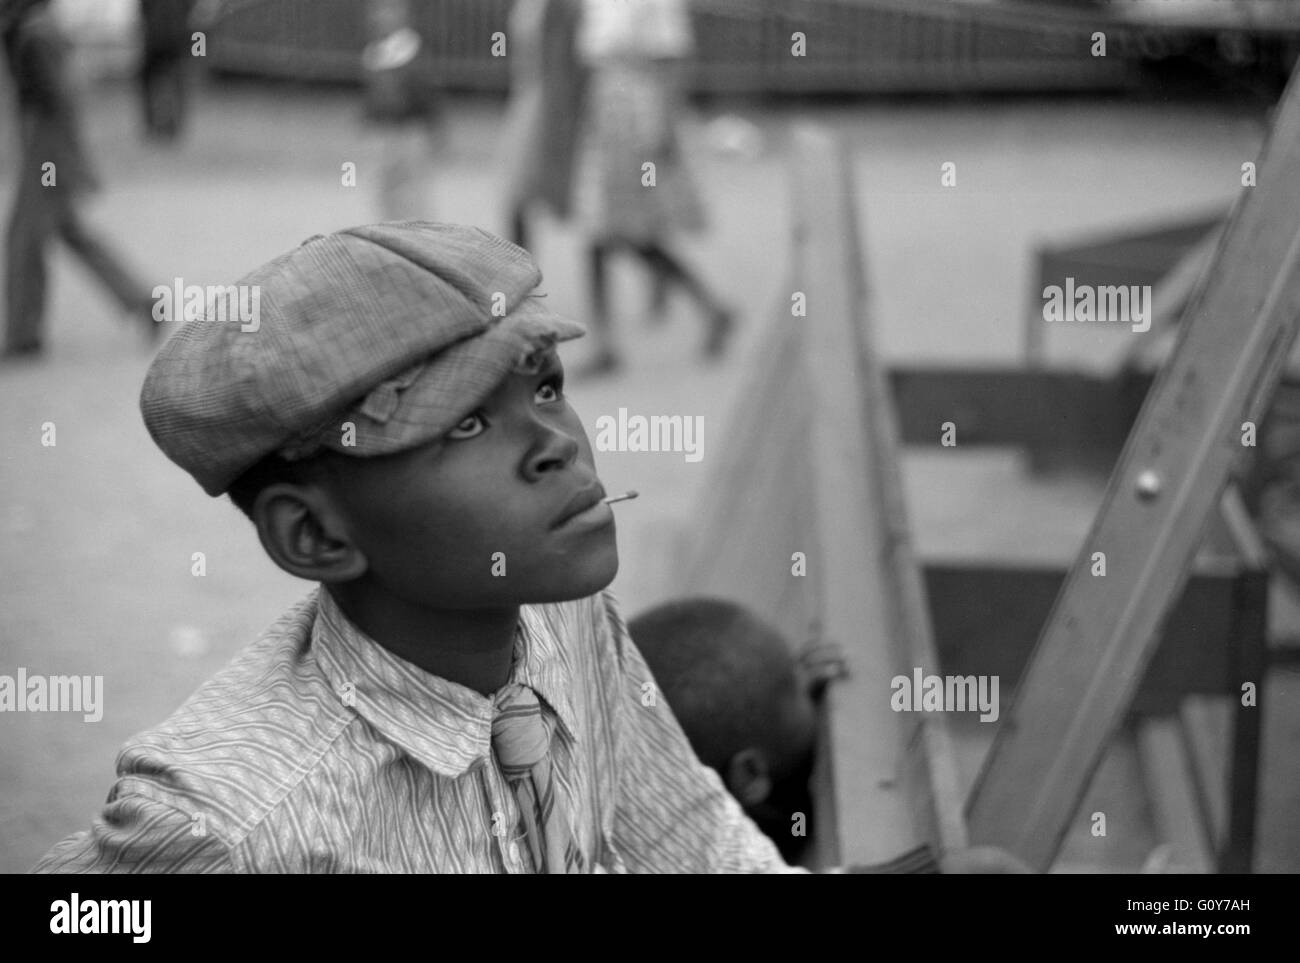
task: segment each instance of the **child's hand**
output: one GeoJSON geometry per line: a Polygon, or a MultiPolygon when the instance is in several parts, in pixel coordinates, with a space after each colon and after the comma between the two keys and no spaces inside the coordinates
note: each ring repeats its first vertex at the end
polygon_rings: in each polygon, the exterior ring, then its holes
{"type": "Polygon", "coordinates": [[[942,874],[1027,874],[1036,872],[1010,853],[1000,848],[991,846],[976,846],[947,853],[941,856],[939,862],[942,874]]]}

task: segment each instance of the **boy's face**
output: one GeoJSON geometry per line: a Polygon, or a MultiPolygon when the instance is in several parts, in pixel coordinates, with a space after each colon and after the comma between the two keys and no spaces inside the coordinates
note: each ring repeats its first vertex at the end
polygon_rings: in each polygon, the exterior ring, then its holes
{"type": "Polygon", "coordinates": [[[390,456],[329,459],[333,496],[343,512],[350,537],[370,563],[366,576],[406,602],[432,608],[469,609],[569,600],[593,594],[611,583],[618,566],[613,510],[599,500],[606,494],[597,478],[591,448],[581,422],[563,395],[563,368],[553,350],[542,354],[535,374],[511,374],[479,409],[436,442],[390,456]]]}

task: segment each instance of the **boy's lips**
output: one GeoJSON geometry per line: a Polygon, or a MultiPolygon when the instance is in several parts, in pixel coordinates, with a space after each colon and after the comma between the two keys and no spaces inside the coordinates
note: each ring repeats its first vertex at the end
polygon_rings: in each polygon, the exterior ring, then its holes
{"type": "Polygon", "coordinates": [[[551,525],[551,529],[559,528],[573,518],[601,503],[606,491],[598,481],[572,495],[551,525]]]}

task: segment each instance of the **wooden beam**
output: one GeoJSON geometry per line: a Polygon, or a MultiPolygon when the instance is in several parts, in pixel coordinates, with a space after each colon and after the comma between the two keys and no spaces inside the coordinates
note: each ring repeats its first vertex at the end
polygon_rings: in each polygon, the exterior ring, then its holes
{"type": "Polygon", "coordinates": [[[939,445],[945,421],[954,423],[959,446],[1017,446],[1085,451],[1102,449],[1117,457],[1134,417],[1112,380],[1088,373],[1006,367],[899,366],[888,372],[904,445],[939,445]]]}
{"type": "Polygon", "coordinates": [[[809,423],[813,521],[819,571],[809,577],[817,592],[822,635],[845,650],[849,676],[828,686],[830,758],[834,777],[834,832],[843,863],[881,862],[923,841],[941,852],[966,844],[955,760],[942,714],[894,712],[891,706],[891,680],[919,666],[931,672],[938,668],[921,573],[911,544],[900,474],[897,422],[886,377],[874,344],[848,158],[842,142],[806,125],[794,131],[795,250],[793,286],[809,295],[803,355],[813,412],[809,423]]]}
{"type": "MultiPolygon", "coordinates": [[[[1025,316],[1025,355],[1029,367],[1040,367],[1046,364],[1046,326],[1041,315],[1043,292],[1048,285],[1063,285],[1065,277],[1073,277],[1077,283],[1100,285],[1119,283],[1126,285],[1149,283],[1155,285],[1153,331],[1167,327],[1169,308],[1181,311],[1189,290],[1177,287],[1178,281],[1192,271],[1191,281],[1195,281],[1204,267],[1203,263],[1189,263],[1185,252],[1192,246],[1199,246],[1222,225],[1226,211],[1203,212],[1176,222],[1106,232],[1041,246],[1036,250],[1037,268],[1029,294],[1025,316]],[[1171,275],[1177,275],[1171,288],[1171,275]]],[[[1118,341],[1117,346],[1123,356],[1123,341],[1118,341]]],[[[1211,249],[1216,238],[1210,236],[1211,249]]],[[[1145,345],[1151,338],[1136,343],[1145,345]]]]}
{"type": "Polygon", "coordinates": [[[1040,247],[1038,251],[1038,294],[1047,285],[1062,284],[1067,276],[1074,278],[1077,284],[1158,284],[1210,235],[1214,234],[1225,218],[1226,212],[1216,208],[1176,221],[1090,235],[1085,238],[1040,247]]]}
{"type": "Polygon", "coordinates": [[[811,529],[809,471],[791,470],[792,463],[807,464],[810,390],[804,366],[790,362],[800,355],[800,331],[791,322],[787,310],[773,319],[745,367],[748,374],[736,396],[739,400],[727,437],[715,443],[715,463],[696,515],[702,524],[688,536],[675,585],[678,594],[711,594],[737,601],[760,615],[797,646],[816,634],[818,622],[815,599],[805,579],[792,576],[792,554],[811,551],[808,534],[811,529]]]}
{"type": "MultiPolygon", "coordinates": [[[[931,559],[924,561],[924,573],[936,643],[944,673],[999,676],[1005,693],[1011,691],[1022,676],[1068,572],[1064,566],[931,559]]],[[[1186,693],[1235,694],[1241,690],[1232,672],[1241,638],[1235,610],[1240,578],[1245,577],[1239,567],[1228,568],[1215,559],[1199,561],[1162,628],[1158,647],[1134,696],[1134,711],[1172,711],[1186,693]]]]}
{"type": "Polygon", "coordinates": [[[1274,128],[1259,163],[1259,186],[1245,191],[1217,248],[1213,263],[1194,294],[1174,354],[1157,379],[1114,472],[1100,512],[1055,605],[1022,684],[978,778],[968,808],[972,840],[1006,847],[1040,869],[1050,864],[1106,744],[1121,721],[1155,649],[1159,625],[1181,589],[1202,528],[1240,455],[1240,423],[1259,417],[1276,384],[1300,318],[1300,190],[1300,73],[1296,74],[1278,108],[1274,128]],[[1106,553],[1106,577],[1092,576],[1094,551],[1106,553]]]}
{"type": "MultiPolygon", "coordinates": [[[[1135,366],[1109,375],[1053,368],[992,365],[969,366],[902,364],[891,367],[887,374],[899,422],[900,440],[906,446],[939,446],[943,422],[952,420],[957,427],[959,446],[1022,447],[1041,452],[1051,451],[1117,459],[1154,380],[1154,373],[1166,357],[1138,357],[1136,352],[1128,360],[1135,366]]],[[[1300,379],[1290,370],[1284,372],[1280,382],[1293,389],[1300,388],[1300,379]]]]}
{"type": "MultiPolygon", "coordinates": [[[[1265,573],[1241,581],[1234,607],[1238,639],[1229,676],[1236,688],[1232,695],[1231,748],[1226,838],[1217,849],[1219,871],[1227,873],[1253,872],[1257,816],[1259,772],[1267,665],[1269,581],[1265,573]],[[1254,700],[1247,700],[1244,690],[1246,682],[1254,685],[1254,700]]],[[[1239,554],[1251,565],[1262,569],[1266,563],[1267,553],[1257,529],[1248,515],[1237,487],[1233,484],[1225,493],[1221,506],[1239,554]]]]}
{"type": "Polygon", "coordinates": [[[812,829],[819,864],[881,864],[925,842],[938,851],[964,846],[965,836],[955,767],[942,715],[892,712],[890,680],[919,666],[937,670],[921,576],[907,533],[890,392],[865,327],[866,303],[847,160],[838,141],[805,128],[794,139],[795,230],[791,290],[806,293],[807,317],[791,317],[788,298],[759,341],[734,425],[723,443],[676,590],[684,594],[721,596],[741,602],[782,630],[794,645],[810,641],[837,646],[844,654],[848,676],[826,686],[812,829]]]}

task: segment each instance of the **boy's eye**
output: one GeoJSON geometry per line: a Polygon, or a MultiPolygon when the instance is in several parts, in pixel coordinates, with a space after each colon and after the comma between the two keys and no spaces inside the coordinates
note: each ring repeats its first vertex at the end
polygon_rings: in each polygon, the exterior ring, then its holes
{"type": "Polygon", "coordinates": [[[563,398],[563,382],[561,378],[555,377],[548,380],[538,387],[536,394],[537,399],[543,403],[549,403],[558,401],[563,398]]]}
{"type": "Polygon", "coordinates": [[[479,413],[475,412],[463,419],[448,432],[447,437],[451,439],[465,439],[473,437],[481,433],[487,426],[485,419],[479,413]]]}

